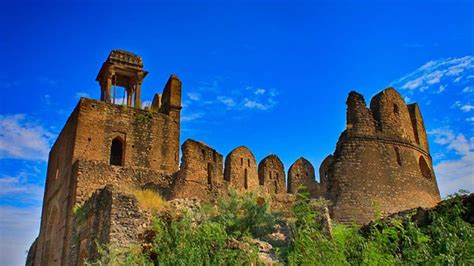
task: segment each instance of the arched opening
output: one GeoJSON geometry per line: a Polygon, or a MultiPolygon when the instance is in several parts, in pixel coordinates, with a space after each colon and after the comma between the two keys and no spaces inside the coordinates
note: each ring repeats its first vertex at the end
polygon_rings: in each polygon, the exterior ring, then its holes
{"type": "Polygon", "coordinates": [[[431,179],[432,176],[431,171],[424,157],[420,156],[419,163],[419,167],[422,174],[425,178],[431,179]]]}
{"type": "Polygon", "coordinates": [[[113,165],[122,166],[123,164],[124,144],[123,140],[119,137],[117,137],[112,140],[112,142],[110,156],[110,164],[113,165]]]}

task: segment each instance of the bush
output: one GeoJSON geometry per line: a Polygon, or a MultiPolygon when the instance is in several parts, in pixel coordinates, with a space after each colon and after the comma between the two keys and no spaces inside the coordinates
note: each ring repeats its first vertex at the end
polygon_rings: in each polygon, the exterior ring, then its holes
{"type": "MultiPolygon", "coordinates": [[[[319,222],[317,209],[304,188],[300,188],[297,198],[291,209],[292,216],[289,220],[290,232],[290,241],[288,246],[282,247],[279,253],[281,259],[291,265],[470,265],[474,265],[474,231],[473,226],[462,219],[466,209],[455,198],[450,200],[436,212],[431,212],[428,220],[420,227],[408,217],[376,221],[363,231],[356,225],[334,225],[332,238],[323,233],[319,222]]],[[[205,205],[196,213],[185,213],[180,219],[170,220],[156,219],[153,225],[154,238],[152,248],[145,252],[132,248],[118,252],[112,248],[105,252],[100,264],[106,261],[113,265],[240,265],[257,264],[257,248],[251,244],[251,238],[262,238],[272,231],[273,227],[282,217],[275,213],[270,212],[268,202],[257,198],[254,193],[240,195],[232,191],[229,197],[219,199],[216,205],[205,205]]]]}

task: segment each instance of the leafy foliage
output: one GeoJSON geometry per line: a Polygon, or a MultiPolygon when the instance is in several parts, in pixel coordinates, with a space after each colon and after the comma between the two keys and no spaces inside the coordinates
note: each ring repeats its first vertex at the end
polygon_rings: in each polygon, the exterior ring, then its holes
{"type": "MultiPolygon", "coordinates": [[[[463,219],[466,210],[458,201],[459,197],[449,199],[437,212],[431,212],[422,225],[418,226],[419,221],[412,221],[410,216],[375,221],[363,230],[356,225],[349,225],[334,224],[332,237],[324,232],[318,220],[319,212],[314,200],[311,200],[306,190],[302,188],[291,210],[292,216],[287,220],[290,228],[290,242],[285,246],[276,247],[281,260],[290,265],[464,265],[474,265],[474,228],[463,219]]],[[[152,248],[146,252],[132,248],[118,253],[112,250],[105,253],[106,261],[113,265],[240,265],[257,264],[257,249],[251,243],[250,239],[263,237],[272,231],[273,225],[283,219],[280,215],[270,212],[267,201],[260,200],[253,194],[240,195],[232,191],[230,196],[219,200],[216,205],[204,205],[198,213],[189,213],[176,220],[165,220],[157,218],[153,226],[154,238],[152,248]]]]}

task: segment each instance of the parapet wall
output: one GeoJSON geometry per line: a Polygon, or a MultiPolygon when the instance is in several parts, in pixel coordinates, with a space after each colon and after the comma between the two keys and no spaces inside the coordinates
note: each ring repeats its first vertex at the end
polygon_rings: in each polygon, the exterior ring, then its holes
{"type": "Polygon", "coordinates": [[[290,168],[288,173],[289,181],[287,188],[285,176],[285,167],[277,155],[272,154],[264,158],[257,166],[255,157],[247,147],[241,146],[234,149],[227,156],[223,166],[223,156],[215,150],[202,142],[188,139],[182,145],[182,156],[180,170],[175,176],[171,191],[171,198],[196,198],[207,201],[216,199],[218,195],[226,195],[229,189],[245,192],[250,191],[266,194],[273,197],[279,195],[273,199],[286,203],[287,191],[293,194],[297,192],[297,188],[302,184],[306,186],[313,197],[323,196],[315,179],[314,169],[310,162],[303,158],[298,159],[290,168]],[[294,190],[289,191],[290,186],[294,187],[294,190]]]}

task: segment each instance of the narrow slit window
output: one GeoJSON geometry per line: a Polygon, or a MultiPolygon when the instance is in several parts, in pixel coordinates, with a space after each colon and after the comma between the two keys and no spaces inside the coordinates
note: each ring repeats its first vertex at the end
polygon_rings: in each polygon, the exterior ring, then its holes
{"type": "Polygon", "coordinates": [[[207,177],[208,185],[212,185],[212,166],[209,162],[207,165],[207,171],[208,179],[207,177]]]}
{"type": "Polygon", "coordinates": [[[399,148],[397,147],[393,148],[395,149],[396,159],[399,166],[402,166],[401,156],[400,155],[399,148]]]}
{"type": "Polygon", "coordinates": [[[248,189],[248,173],[247,169],[245,169],[244,174],[244,188],[247,189],[248,189]]]}

